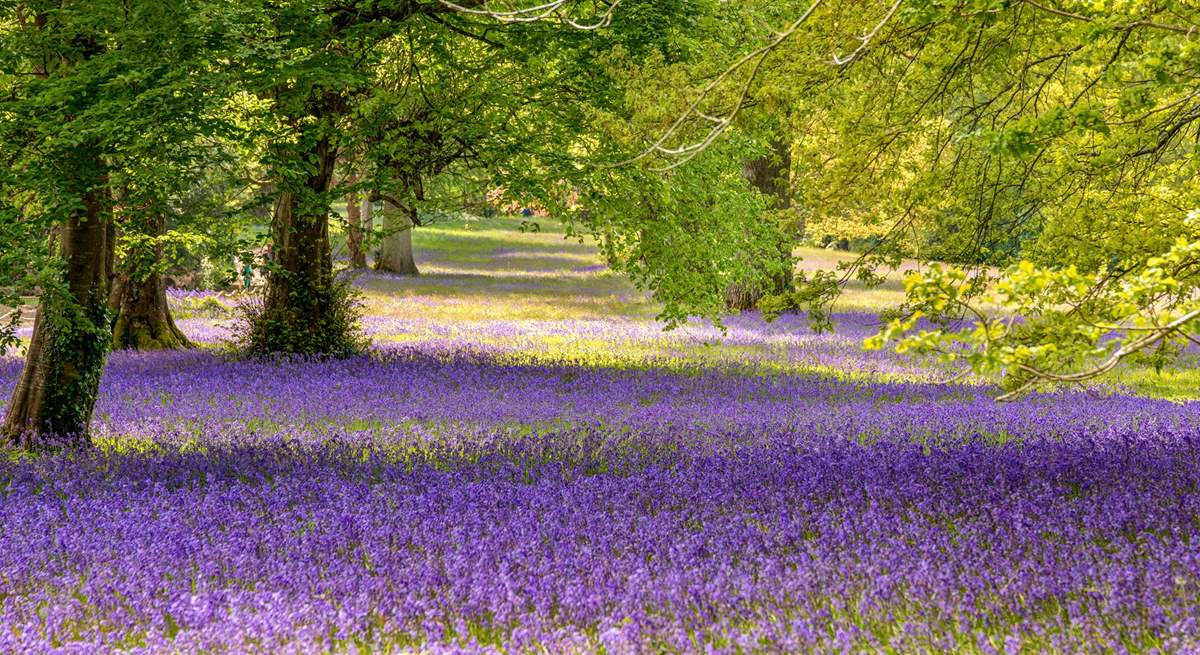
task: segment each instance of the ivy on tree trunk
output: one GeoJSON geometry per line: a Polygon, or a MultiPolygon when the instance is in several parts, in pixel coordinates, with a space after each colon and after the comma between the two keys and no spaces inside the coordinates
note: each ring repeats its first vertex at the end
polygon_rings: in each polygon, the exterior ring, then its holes
{"type": "Polygon", "coordinates": [[[20,445],[39,446],[57,440],[67,445],[89,445],[88,428],[111,338],[109,329],[108,290],[110,220],[106,184],[99,184],[83,196],[83,207],[57,230],[57,248],[64,265],[60,284],[44,289],[39,305],[23,372],[9,403],[3,429],[4,436],[20,445]]]}
{"type": "Polygon", "coordinates": [[[252,354],[344,355],[356,349],[355,318],[351,300],[344,289],[335,282],[332,272],[332,257],[329,235],[329,191],[333,178],[338,149],[327,135],[301,140],[308,144],[307,150],[295,153],[295,160],[304,163],[307,172],[299,184],[282,174],[273,219],[273,258],[268,267],[266,296],[260,311],[252,317],[248,346],[252,354]]]}

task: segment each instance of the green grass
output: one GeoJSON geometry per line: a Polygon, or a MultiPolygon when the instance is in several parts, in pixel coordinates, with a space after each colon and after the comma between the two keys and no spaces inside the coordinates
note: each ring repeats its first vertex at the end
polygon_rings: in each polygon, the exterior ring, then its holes
{"type": "Polygon", "coordinates": [[[567,237],[557,221],[542,221],[540,233],[520,232],[520,218],[504,217],[491,219],[447,220],[414,229],[414,253],[421,275],[415,278],[367,276],[362,282],[371,315],[448,322],[494,320],[591,320],[618,317],[650,321],[659,312],[656,304],[621,277],[608,270],[595,247],[567,237]]]}
{"type": "MultiPolygon", "coordinates": [[[[438,221],[414,230],[414,250],[422,275],[414,278],[368,275],[360,280],[369,317],[404,320],[408,329],[376,335],[376,341],[401,343],[468,335],[478,344],[512,347],[513,363],[563,362],[623,368],[640,367],[651,364],[683,371],[700,366],[734,367],[750,374],[806,373],[854,381],[895,379],[897,374],[882,375],[851,366],[788,362],[786,349],[778,346],[737,344],[717,339],[687,339],[680,333],[660,333],[654,318],[660,309],[650,297],[607,268],[594,244],[567,238],[561,224],[551,219],[539,219],[539,232],[521,232],[521,217],[499,217],[490,219],[464,218],[438,221]],[[621,321],[639,331],[626,342],[577,334],[537,334],[535,329],[516,337],[488,336],[477,326],[509,322],[552,323],[561,321],[606,322],[621,321]]],[[[1180,401],[1200,399],[1200,357],[1192,354],[1159,371],[1144,365],[1124,365],[1100,384],[1140,395],[1180,401]]],[[[903,299],[902,276],[915,265],[907,261],[900,271],[889,272],[883,285],[869,289],[856,282],[850,284],[833,309],[874,313],[897,306],[903,299]]],[[[828,270],[857,256],[853,253],[815,248],[797,248],[801,270],[828,270]]],[[[175,308],[178,318],[220,318],[203,300],[175,308]]],[[[913,365],[910,379],[935,380],[950,377],[944,367],[913,365]]],[[[344,247],[342,235],[336,234],[335,248],[344,247]]]]}
{"type": "MultiPolygon", "coordinates": [[[[539,219],[540,232],[521,232],[522,217],[443,219],[414,231],[414,250],[422,275],[415,278],[369,276],[362,281],[369,315],[429,323],[452,333],[469,333],[475,323],[499,321],[627,321],[634,325],[652,325],[659,308],[651,298],[608,269],[594,244],[566,238],[563,227],[552,219],[539,219]]],[[[682,345],[668,333],[661,339],[616,344],[588,338],[543,337],[535,344],[523,343],[521,355],[530,361],[563,358],[615,366],[635,366],[645,360],[685,368],[698,364],[740,365],[761,372],[805,372],[858,380],[880,376],[829,367],[797,366],[784,360],[785,352],[720,342],[682,345]]],[[[1200,399],[1200,368],[1192,357],[1159,372],[1144,366],[1127,365],[1103,383],[1142,395],[1179,400],[1200,399]]],[[[898,306],[904,299],[902,277],[918,265],[908,260],[896,271],[889,271],[883,284],[870,289],[858,282],[849,283],[833,311],[875,313],[898,306]]],[[[850,252],[807,247],[796,249],[800,271],[830,270],[858,256],[850,252]]],[[[430,334],[417,331],[377,337],[392,342],[420,341],[430,334]]],[[[933,365],[921,379],[945,379],[947,372],[933,365]]]]}
{"type": "MultiPolygon", "coordinates": [[[[551,219],[541,219],[539,232],[520,232],[521,217],[500,217],[489,219],[446,219],[413,230],[414,252],[422,275],[412,279],[374,279],[364,282],[372,313],[439,320],[546,320],[620,318],[650,320],[660,311],[657,305],[645,294],[608,269],[594,244],[567,238],[561,224],[551,219]],[[434,303],[405,303],[413,298],[438,301],[434,303]]],[[[834,311],[877,312],[903,301],[902,272],[890,272],[884,285],[871,289],[852,281],[834,311]]],[[[797,248],[801,270],[830,269],[857,256],[853,253],[812,248],[797,248]]]]}
{"type": "Polygon", "coordinates": [[[1125,387],[1134,394],[1179,401],[1200,400],[1200,363],[1193,357],[1182,359],[1171,366],[1160,371],[1147,366],[1128,366],[1119,371],[1115,378],[1116,383],[1125,387]]]}

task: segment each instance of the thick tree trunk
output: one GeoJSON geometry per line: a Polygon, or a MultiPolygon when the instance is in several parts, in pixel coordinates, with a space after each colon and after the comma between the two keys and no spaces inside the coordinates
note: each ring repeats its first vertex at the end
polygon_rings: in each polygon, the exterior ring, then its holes
{"type": "Polygon", "coordinates": [[[316,139],[307,157],[312,168],[302,185],[281,183],[273,220],[273,266],[269,267],[264,304],[251,329],[251,351],[255,354],[339,354],[346,349],[348,327],[339,318],[332,272],[332,258],[329,236],[329,211],[326,194],[332,181],[337,152],[327,137],[316,139]]]}
{"type": "Polygon", "coordinates": [[[113,325],[113,348],[120,349],[153,350],[166,349],[185,349],[195,347],[176,325],[170,312],[165,293],[165,281],[160,273],[152,273],[141,279],[123,272],[118,277],[115,287],[118,293],[118,313],[113,325]]]}
{"type": "MultiPolygon", "coordinates": [[[[127,270],[119,270],[113,278],[109,306],[116,314],[113,325],[113,349],[153,350],[162,349],[186,349],[194,346],[175,324],[168,305],[165,290],[166,285],[162,275],[153,267],[148,271],[139,271],[127,266],[127,270]]],[[[160,236],[165,229],[165,219],[160,217],[148,224],[148,236],[160,236]]],[[[154,264],[162,259],[162,247],[157,245],[154,253],[154,264]]]]}
{"type": "Polygon", "coordinates": [[[61,288],[45,288],[40,300],[24,369],[9,403],[2,433],[10,442],[33,447],[55,444],[86,445],[90,443],[88,429],[110,341],[107,304],[110,212],[106,186],[102,183],[86,192],[80,212],[57,229],[57,250],[65,264],[61,288]]]}
{"type": "Polygon", "coordinates": [[[743,167],[743,176],[754,188],[771,199],[771,208],[778,210],[791,208],[790,181],[791,155],[789,144],[782,139],[773,139],[771,145],[771,154],[747,162],[743,167]]]}
{"type": "MultiPolygon", "coordinates": [[[[791,156],[789,143],[782,139],[773,139],[771,145],[772,154],[746,162],[743,168],[743,176],[752,186],[771,200],[770,209],[777,213],[791,208],[791,193],[790,182],[791,156]]],[[[782,265],[780,274],[775,275],[771,288],[752,288],[740,285],[731,286],[726,292],[726,304],[731,310],[740,311],[754,308],[764,295],[769,291],[780,293],[792,287],[794,276],[792,265],[792,240],[786,239],[777,245],[782,265]]]]}
{"type": "Polygon", "coordinates": [[[399,207],[385,201],[383,213],[383,227],[384,235],[381,242],[380,255],[376,265],[377,270],[406,275],[415,276],[420,274],[414,259],[412,244],[413,216],[416,207],[399,207]]]}

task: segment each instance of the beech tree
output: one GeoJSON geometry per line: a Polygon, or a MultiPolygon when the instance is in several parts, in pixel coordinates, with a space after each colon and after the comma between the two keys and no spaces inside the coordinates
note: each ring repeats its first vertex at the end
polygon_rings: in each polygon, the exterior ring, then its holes
{"type": "Polygon", "coordinates": [[[141,350],[189,348],[193,345],[175,324],[166,300],[166,286],[161,267],[164,261],[164,239],[166,231],[166,218],[158,212],[145,218],[139,231],[131,241],[123,258],[115,263],[115,271],[110,277],[109,307],[114,313],[112,329],[112,346],[116,349],[128,348],[141,350]]]}
{"type": "Polygon", "coordinates": [[[253,139],[247,131],[231,127],[246,120],[245,108],[228,102],[213,105],[206,133],[184,142],[164,142],[156,149],[134,161],[127,162],[114,189],[114,228],[112,269],[109,273],[109,308],[112,314],[113,348],[145,350],[190,348],[194,346],[174,323],[166,295],[166,272],[185,258],[199,259],[207,256],[228,261],[237,245],[232,235],[244,230],[252,216],[252,206],[260,201],[251,180],[242,179],[246,155],[240,141],[253,139]]]}
{"type": "Polygon", "coordinates": [[[697,14],[708,16],[719,3],[702,0],[623,0],[619,3],[580,3],[576,6],[586,17],[589,6],[595,20],[567,19],[567,29],[546,21],[498,26],[506,18],[498,3],[489,3],[490,11],[456,16],[456,23],[428,21],[411,25],[386,54],[392,60],[380,69],[378,95],[362,109],[359,130],[372,144],[375,193],[401,210],[392,214],[398,222],[392,229],[383,229],[380,268],[396,270],[403,266],[386,261],[390,251],[403,261],[409,258],[412,224],[419,226],[420,208],[439,210],[447,201],[438,190],[465,184],[481,190],[503,189],[504,200],[568,211],[589,173],[598,141],[607,135],[597,126],[605,113],[627,102],[606,60],[617,51],[636,58],[658,55],[683,56],[680,50],[689,46],[697,14]],[[580,29],[603,23],[611,15],[612,23],[599,30],[580,29]]]}
{"type": "MultiPolygon", "coordinates": [[[[1023,393],[1044,382],[1086,380],[1151,347],[1166,355],[1195,336],[1200,273],[1196,142],[1200,136],[1200,10],[1185,1],[1092,3],[1075,0],[795,0],[730,3],[713,0],[558,0],[536,4],[438,0],[136,1],[39,0],[1,5],[0,99],[0,236],[22,245],[0,254],[4,306],[17,307],[26,292],[39,291],[39,306],[25,366],[2,427],[7,440],[54,434],[82,444],[109,344],[178,345],[182,342],[166,311],[157,265],[172,216],[162,210],[197,160],[188,144],[227,128],[230,98],[245,98],[273,206],[266,292],[247,333],[250,354],[347,355],[360,347],[350,293],[334,278],[329,233],[332,202],[359,193],[404,209],[394,234],[409,234],[428,184],[442,175],[479,174],[521,198],[537,198],[566,220],[573,236],[594,235],[613,266],[656,295],[668,324],[724,314],[730,289],[769,291],[764,309],[809,308],[819,321],[850,276],[878,283],[874,269],[909,257],[950,260],[964,268],[929,268],[908,281],[910,301],[872,346],[887,343],[967,359],[978,370],[1008,373],[1008,394],[1023,393]],[[848,269],[788,280],[797,225],[773,217],[782,211],[824,229],[862,228],[875,245],[848,269]],[[335,176],[352,153],[364,168],[362,176],[335,176]],[[922,315],[940,321],[941,330],[913,331],[922,315]],[[114,332],[108,303],[119,309],[114,332]]],[[[11,344],[15,313],[8,313],[0,344],[11,344]]]]}
{"type": "Polygon", "coordinates": [[[388,57],[399,49],[390,46],[417,26],[434,24],[443,28],[437,48],[449,50],[453,41],[478,40],[479,21],[484,19],[495,29],[520,30],[526,39],[606,25],[614,7],[598,3],[557,1],[534,6],[470,3],[463,5],[445,1],[333,2],[326,0],[296,0],[258,4],[255,45],[260,64],[247,68],[246,86],[268,102],[275,133],[267,157],[277,196],[272,224],[274,259],[269,269],[265,297],[246,334],[250,353],[345,355],[360,348],[353,308],[345,288],[334,281],[329,234],[330,204],[347,190],[333,185],[337,159],[354,140],[352,119],[383,90],[375,75],[383,65],[411,65],[427,53],[408,52],[407,63],[388,57]]]}
{"type": "MultiPolygon", "coordinates": [[[[4,287],[6,304],[16,305],[22,290],[40,290],[40,306],[23,376],[8,407],[4,435],[42,442],[52,434],[83,444],[102,368],[113,334],[107,305],[111,298],[124,318],[116,327],[117,342],[164,345],[179,336],[164,311],[157,268],[126,270],[118,293],[111,293],[117,248],[115,216],[137,206],[128,190],[153,186],[143,162],[187,149],[176,147],[214,129],[214,116],[233,93],[248,93],[259,102],[258,133],[266,135],[267,188],[276,196],[272,221],[274,256],[268,267],[267,295],[249,333],[250,353],[346,354],[359,347],[349,300],[333,279],[328,225],[330,201],[344,190],[334,187],[334,168],[346,145],[354,142],[351,118],[375,92],[381,47],[415,23],[437,24],[442,42],[454,39],[488,43],[487,29],[522,33],[511,40],[526,59],[511,59],[510,67],[530,64],[538,43],[572,47],[563,37],[606,25],[617,3],[559,2],[500,10],[486,4],[414,1],[337,3],[303,0],[281,3],[230,3],[219,0],[193,0],[174,4],[37,2],[5,5],[3,59],[14,72],[2,78],[9,96],[0,123],[9,168],[3,173],[5,224],[25,243],[47,237],[44,260],[4,256],[3,267],[20,273],[28,284],[4,287]]],[[[148,260],[158,259],[163,215],[124,221],[148,260]]],[[[593,53],[581,47],[562,75],[575,76],[593,53]]],[[[11,343],[11,316],[5,343],[11,343]]]]}
{"type": "Polygon", "coordinates": [[[205,111],[217,74],[209,44],[220,41],[228,28],[223,15],[208,12],[203,2],[186,0],[178,3],[80,2],[32,2],[4,4],[0,55],[8,68],[2,79],[6,95],[0,117],[0,144],[7,164],[0,176],[3,222],[20,225],[24,237],[47,239],[46,260],[27,259],[25,269],[41,272],[25,279],[40,291],[39,304],[22,374],[9,403],[2,432],[5,439],[41,443],[51,434],[68,443],[88,443],[87,428],[111,338],[108,304],[115,249],[114,194],[142,157],[157,152],[163,143],[186,140],[198,130],[212,129],[205,111]]]}
{"type": "Polygon", "coordinates": [[[1200,7],[1184,2],[1111,3],[1027,2],[899,2],[874,6],[883,23],[831,102],[821,101],[835,126],[846,198],[861,207],[881,207],[884,194],[892,196],[892,209],[864,218],[886,228],[879,254],[913,254],[904,235],[930,233],[921,256],[957,262],[959,268],[930,267],[908,279],[909,301],[872,347],[894,340],[903,349],[938,353],[949,359],[964,359],[979,373],[1003,373],[1004,399],[1014,398],[1048,382],[1082,382],[1108,372],[1126,357],[1142,356],[1160,364],[1195,338],[1200,242],[1193,212],[1200,206],[1196,146],[1200,130],[1200,45],[1194,35],[1200,28],[1200,7]],[[850,96],[869,88],[887,99],[853,101],[850,96]],[[919,316],[933,317],[941,329],[915,330],[919,316]]]}

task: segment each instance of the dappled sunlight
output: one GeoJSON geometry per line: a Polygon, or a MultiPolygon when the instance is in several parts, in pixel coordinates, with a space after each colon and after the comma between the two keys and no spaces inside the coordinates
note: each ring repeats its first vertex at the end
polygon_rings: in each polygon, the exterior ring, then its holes
{"type": "MultiPolygon", "coordinates": [[[[831,332],[816,333],[801,314],[766,322],[755,311],[663,330],[651,300],[602,268],[566,274],[557,269],[596,260],[594,251],[531,254],[521,249],[529,235],[511,233],[514,249],[468,267],[443,266],[443,246],[416,239],[426,275],[405,277],[369,272],[352,277],[363,294],[368,352],[348,359],[231,359],[223,347],[240,294],[177,292],[170,295],[180,328],[203,349],[111,355],[92,417],[96,451],[86,456],[0,461],[0,522],[8,528],[0,562],[12,591],[0,597],[0,618],[23,631],[0,634],[0,643],[37,649],[55,641],[146,644],[150,650],[232,648],[246,637],[329,644],[331,629],[368,644],[401,644],[421,651],[496,650],[590,652],[648,642],[685,652],[699,639],[793,651],[834,649],[833,620],[848,638],[917,646],[973,644],[977,630],[992,636],[1033,629],[1046,648],[1078,649],[1078,625],[1114,643],[1152,633],[1194,645],[1191,629],[1143,618],[1150,610],[1195,617],[1199,576],[1190,563],[1200,507],[1193,478],[1200,404],[1137,398],[1116,387],[1041,395],[999,406],[994,387],[949,365],[860,347],[881,325],[875,312],[838,312],[831,332]],[[191,600],[161,609],[160,597],[191,600]],[[39,619],[47,598],[54,608],[49,621],[39,619]]],[[[0,394],[9,395],[21,362],[0,359],[0,394]]],[[[848,302],[869,308],[880,296],[850,288],[848,302]]]]}
{"type": "Polygon", "coordinates": [[[186,0],[41,1],[0,4],[0,156],[0,654],[351,655],[1200,654],[1200,75],[1200,3],[1078,0],[707,0],[186,0]]]}

